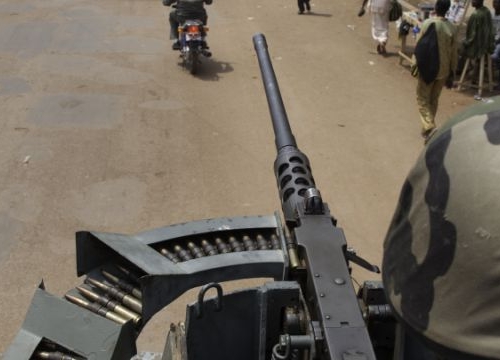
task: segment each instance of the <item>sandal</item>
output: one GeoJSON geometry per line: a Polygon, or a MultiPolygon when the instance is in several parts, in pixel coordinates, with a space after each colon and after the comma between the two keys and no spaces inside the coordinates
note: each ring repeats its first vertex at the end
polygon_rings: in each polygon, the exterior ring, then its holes
{"type": "Polygon", "coordinates": [[[386,47],[385,48],[385,43],[381,43],[383,44],[380,44],[380,53],[383,55],[387,54],[386,47]]]}

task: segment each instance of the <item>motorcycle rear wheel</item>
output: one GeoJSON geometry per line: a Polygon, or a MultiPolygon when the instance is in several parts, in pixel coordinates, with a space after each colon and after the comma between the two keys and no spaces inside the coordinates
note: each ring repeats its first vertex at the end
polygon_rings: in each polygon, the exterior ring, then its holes
{"type": "Polygon", "coordinates": [[[198,52],[196,51],[191,51],[190,53],[189,51],[188,57],[186,62],[187,68],[192,75],[194,75],[197,73],[198,69],[198,52]]]}

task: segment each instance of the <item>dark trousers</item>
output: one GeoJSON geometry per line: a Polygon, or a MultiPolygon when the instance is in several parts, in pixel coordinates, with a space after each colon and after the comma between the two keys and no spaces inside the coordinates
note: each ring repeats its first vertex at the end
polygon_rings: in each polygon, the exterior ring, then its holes
{"type": "Polygon", "coordinates": [[[298,4],[299,12],[302,13],[307,9],[307,11],[310,11],[310,5],[309,0],[298,0],[298,4]]]}

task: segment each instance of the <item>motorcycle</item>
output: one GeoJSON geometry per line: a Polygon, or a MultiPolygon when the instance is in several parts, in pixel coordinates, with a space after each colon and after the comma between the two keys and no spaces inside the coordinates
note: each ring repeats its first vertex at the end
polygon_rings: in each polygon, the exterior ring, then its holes
{"type": "Polygon", "coordinates": [[[209,27],[203,25],[202,21],[198,20],[187,20],[178,27],[180,51],[183,64],[193,75],[197,73],[200,62],[201,63],[199,59],[200,55],[207,57],[211,57],[211,53],[208,49],[205,39],[209,27]]]}

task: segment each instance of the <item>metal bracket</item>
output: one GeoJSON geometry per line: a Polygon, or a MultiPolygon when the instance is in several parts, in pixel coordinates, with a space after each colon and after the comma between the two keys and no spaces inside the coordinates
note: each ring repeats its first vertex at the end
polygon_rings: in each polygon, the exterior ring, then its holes
{"type": "Polygon", "coordinates": [[[215,304],[216,308],[215,311],[222,311],[222,303],[223,291],[221,286],[217,283],[210,283],[203,286],[200,290],[198,297],[198,301],[195,306],[196,318],[203,318],[203,307],[204,297],[207,291],[212,288],[215,288],[217,292],[217,296],[215,299],[215,304]]]}

